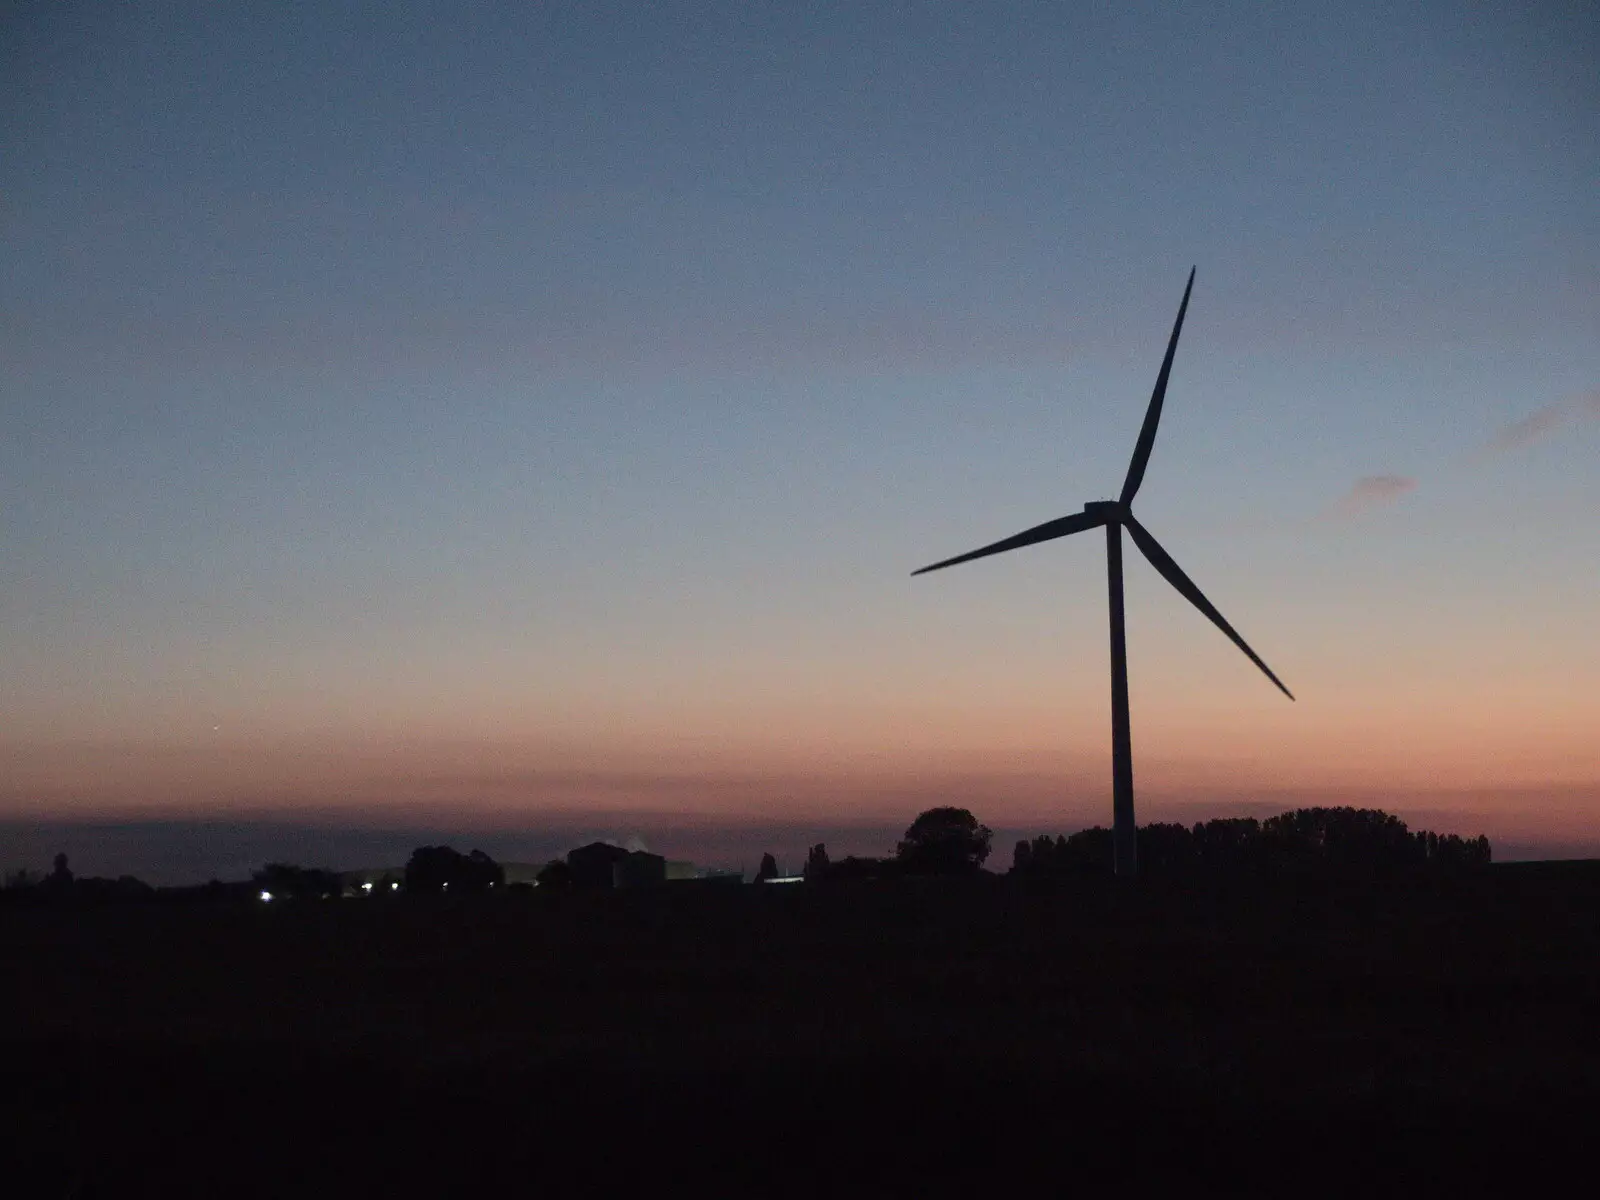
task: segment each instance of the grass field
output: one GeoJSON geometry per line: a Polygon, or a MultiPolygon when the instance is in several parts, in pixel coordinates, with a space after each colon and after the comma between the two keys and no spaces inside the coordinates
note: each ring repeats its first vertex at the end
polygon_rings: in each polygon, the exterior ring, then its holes
{"type": "Polygon", "coordinates": [[[1054,1192],[1120,1175],[1142,1184],[1285,1194],[1353,1186],[1418,1193],[1518,1178],[1585,1155],[1600,1097],[1600,863],[1551,863],[1382,880],[1086,881],[1021,887],[1009,880],[519,895],[459,899],[2,909],[5,1128],[13,1132],[11,1178],[39,1177],[42,1195],[397,1194],[644,1188],[910,1194],[934,1186],[990,1191],[1045,1170],[1054,1192]]]}

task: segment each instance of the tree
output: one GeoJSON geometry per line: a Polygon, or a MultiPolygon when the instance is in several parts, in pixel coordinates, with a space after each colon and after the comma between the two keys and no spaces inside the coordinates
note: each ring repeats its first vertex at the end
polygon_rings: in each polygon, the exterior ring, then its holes
{"type": "Polygon", "coordinates": [[[970,811],[962,808],[945,806],[926,810],[915,819],[897,846],[897,860],[906,871],[916,874],[951,875],[971,873],[978,870],[990,852],[992,833],[988,827],[981,825],[970,811]]]}
{"type": "Polygon", "coordinates": [[[829,857],[824,843],[818,843],[809,849],[803,873],[806,880],[814,882],[822,880],[829,873],[830,865],[829,857]]]}
{"type": "Polygon", "coordinates": [[[1401,819],[1381,811],[1349,807],[1315,808],[1290,811],[1268,819],[1261,824],[1261,838],[1274,866],[1372,870],[1403,867],[1428,861],[1428,837],[1416,838],[1401,819]]]}
{"type": "Polygon", "coordinates": [[[1028,873],[1033,864],[1033,846],[1027,839],[1022,839],[1015,844],[1011,871],[1020,874],[1028,873]]]}
{"type": "Polygon", "coordinates": [[[776,860],[771,853],[764,853],[754,882],[760,883],[777,878],[780,873],[776,860]]]}
{"type": "Polygon", "coordinates": [[[1209,869],[1240,870],[1258,865],[1261,857],[1261,825],[1255,818],[1218,818],[1207,822],[1194,824],[1192,831],[1197,857],[1201,864],[1209,869]]]}
{"type": "Polygon", "coordinates": [[[1060,874],[1083,875],[1103,875],[1111,872],[1113,831],[1098,825],[1064,836],[1058,834],[1054,846],[1054,870],[1060,874]]]}
{"type": "Polygon", "coordinates": [[[457,892],[481,892],[504,882],[504,870],[489,856],[480,850],[474,850],[468,855],[463,855],[448,846],[424,846],[414,850],[405,868],[405,886],[407,892],[438,892],[453,889],[457,892]]]}
{"type": "Polygon", "coordinates": [[[505,881],[505,869],[483,851],[474,848],[468,855],[468,869],[462,885],[467,890],[480,891],[503,885],[505,881]]]}
{"type": "Polygon", "coordinates": [[[52,871],[39,882],[39,887],[43,893],[54,895],[59,897],[73,891],[74,876],[68,865],[68,859],[63,851],[54,856],[52,871]]]}
{"type": "Polygon", "coordinates": [[[1180,824],[1153,823],[1138,827],[1136,834],[1139,871],[1160,874],[1172,874],[1192,870],[1198,862],[1198,853],[1195,836],[1189,828],[1180,824]]]}

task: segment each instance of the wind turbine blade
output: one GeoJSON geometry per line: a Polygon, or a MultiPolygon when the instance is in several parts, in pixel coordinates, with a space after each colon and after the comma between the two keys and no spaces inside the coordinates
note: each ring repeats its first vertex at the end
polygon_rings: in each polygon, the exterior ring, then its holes
{"type": "Polygon", "coordinates": [[[1085,531],[1103,525],[1106,518],[1100,513],[1081,512],[1045,523],[990,545],[922,568],[911,574],[918,575],[988,556],[1085,531]]]}
{"type": "Polygon", "coordinates": [[[1123,517],[1126,528],[1144,555],[1160,574],[1226,634],[1267,676],[1287,696],[1293,701],[1293,695],[1264,662],[1248,645],[1160,545],[1129,513],[1123,517]]]}
{"type": "Polygon", "coordinates": [[[1166,352],[1130,464],[1120,499],[1124,506],[1130,505],[1141,484],[1154,443],[1176,348],[1196,272],[1192,268],[1166,352]]]}

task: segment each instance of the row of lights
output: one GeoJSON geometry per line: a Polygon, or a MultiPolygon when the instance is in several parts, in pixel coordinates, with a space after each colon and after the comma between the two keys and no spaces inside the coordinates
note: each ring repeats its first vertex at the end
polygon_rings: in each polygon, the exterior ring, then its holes
{"type": "MultiPolygon", "coordinates": [[[[262,890],[259,894],[259,899],[263,902],[270,902],[275,898],[273,892],[266,890],[262,890]]],[[[370,894],[374,888],[374,884],[371,881],[362,883],[361,888],[364,893],[370,894]]],[[[397,891],[401,885],[397,882],[391,881],[389,886],[392,891],[397,891]]],[[[447,882],[444,887],[448,887],[447,882]]]]}

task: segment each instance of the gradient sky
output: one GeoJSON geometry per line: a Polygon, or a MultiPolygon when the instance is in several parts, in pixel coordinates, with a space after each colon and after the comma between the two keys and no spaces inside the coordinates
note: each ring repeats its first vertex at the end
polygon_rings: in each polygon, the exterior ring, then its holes
{"type": "Polygon", "coordinates": [[[1109,819],[1109,728],[1103,539],[1088,535],[912,581],[909,570],[1117,493],[1189,266],[1198,279],[1139,515],[1300,698],[1292,705],[1139,559],[1128,570],[1133,736],[1141,819],[1191,819],[1304,802],[1361,802],[1540,853],[1600,852],[1600,12],[1590,3],[1206,5],[383,4],[379,5],[12,4],[0,29],[0,813],[12,821],[323,819],[364,826],[649,823],[899,823],[933,802],[966,802],[994,826],[1060,830],[1109,819]]]}

